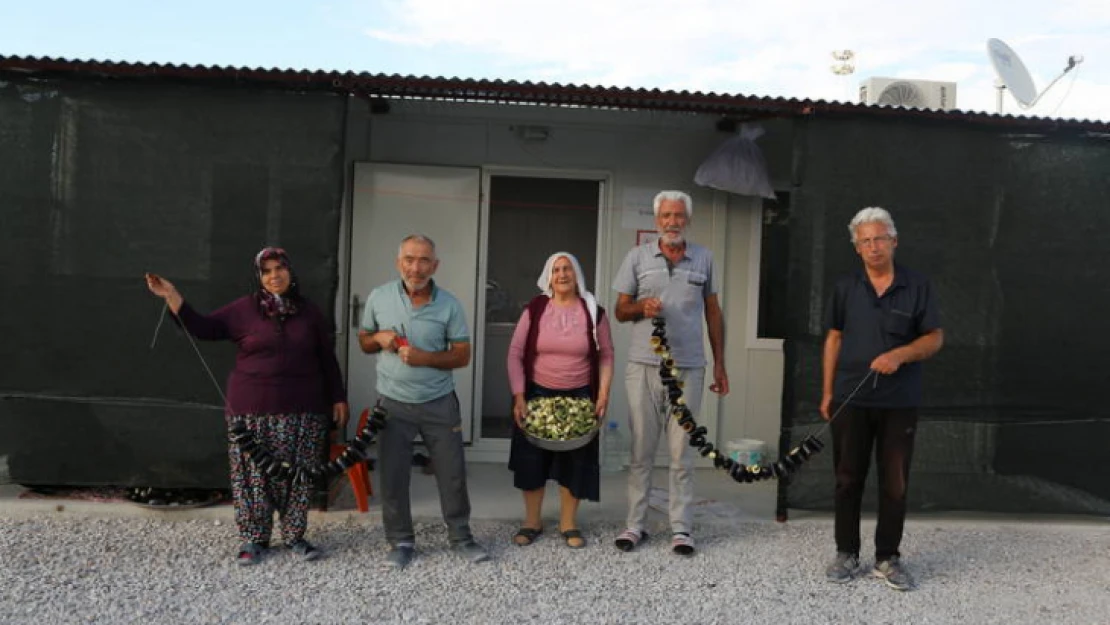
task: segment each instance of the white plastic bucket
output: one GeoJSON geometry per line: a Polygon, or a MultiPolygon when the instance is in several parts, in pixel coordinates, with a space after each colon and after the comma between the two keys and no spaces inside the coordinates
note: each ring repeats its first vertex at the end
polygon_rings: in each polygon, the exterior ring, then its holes
{"type": "Polygon", "coordinates": [[[726,442],[726,450],[729,457],[735,462],[745,465],[762,464],[765,458],[765,444],[763,441],[754,439],[737,439],[726,442]]]}

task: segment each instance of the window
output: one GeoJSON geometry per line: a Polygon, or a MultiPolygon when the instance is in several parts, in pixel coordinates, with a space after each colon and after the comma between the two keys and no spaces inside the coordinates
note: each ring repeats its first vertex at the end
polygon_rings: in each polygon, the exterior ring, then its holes
{"type": "Polygon", "coordinates": [[[506,322],[515,324],[529,301],[539,293],[536,281],[546,259],[553,252],[563,250],[574,254],[580,262],[590,290],[594,290],[599,188],[599,181],[589,180],[506,176],[491,176],[490,196],[486,323],[506,322]]]}
{"type": "Polygon", "coordinates": [[[782,339],[786,337],[788,314],[788,288],[790,199],[789,192],[776,192],[776,199],[764,199],[761,207],[758,312],[755,339],[782,339]]]}

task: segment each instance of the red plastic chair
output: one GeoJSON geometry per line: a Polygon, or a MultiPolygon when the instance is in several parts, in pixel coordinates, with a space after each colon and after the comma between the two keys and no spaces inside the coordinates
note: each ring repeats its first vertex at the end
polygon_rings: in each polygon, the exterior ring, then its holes
{"type": "MultiPolygon", "coordinates": [[[[357,506],[360,512],[365,513],[369,511],[369,497],[373,494],[372,485],[367,464],[365,461],[355,463],[346,472],[351,484],[357,506]]],[[[346,444],[337,443],[330,446],[330,460],[334,461],[344,452],[347,446],[346,444]]],[[[363,410],[360,416],[356,432],[360,431],[366,426],[370,412],[368,408],[363,410]]]]}

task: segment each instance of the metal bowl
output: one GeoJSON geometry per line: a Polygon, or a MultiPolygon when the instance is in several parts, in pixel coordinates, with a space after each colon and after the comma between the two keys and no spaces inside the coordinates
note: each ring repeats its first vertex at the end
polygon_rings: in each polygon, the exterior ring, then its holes
{"type": "Polygon", "coordinates": [[[526,439],[535,446],[545,450],[559,452],[570,451],[584,447],[592,441],[598,434],[600,427],[600,421],[589,433],[572,439],[558,440],[539,438],[525,431],[524,432],[526,439]]]}

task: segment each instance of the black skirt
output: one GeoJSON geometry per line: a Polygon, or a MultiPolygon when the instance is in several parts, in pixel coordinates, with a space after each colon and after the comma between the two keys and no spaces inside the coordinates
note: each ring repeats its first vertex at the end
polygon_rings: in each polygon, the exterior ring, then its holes
{"type": "MultiPolygon", "coordinates": [[[[595,437],[590,443],[576,450],[557,452],[542,449],[530,443],[520,428],[514,422],[511,444],[509,467],[514,473],[514,487],[525,491],[543,488],[548,480],[554,480],[569,491],[577,499],[597,502],[600,498],[599,437],[595,437]]],[[[589,398],[589,387],[564,390],[552,389],[529,383],[525,393],[526,401],[538,397],[566,396],[589,398]]]]}

